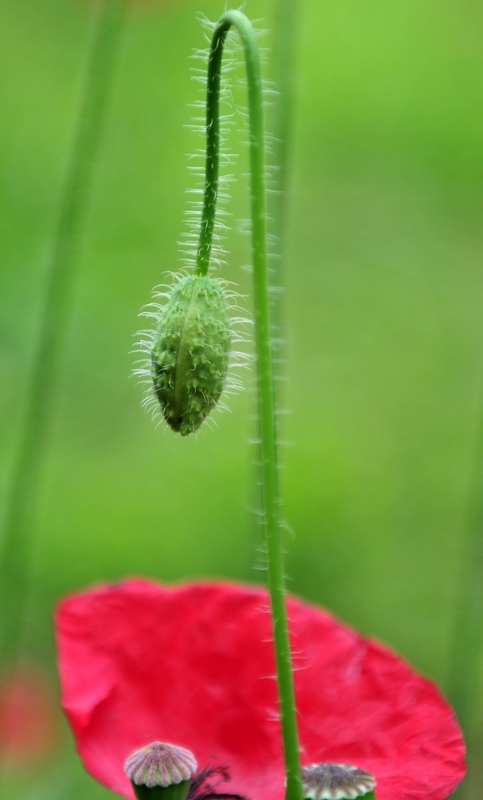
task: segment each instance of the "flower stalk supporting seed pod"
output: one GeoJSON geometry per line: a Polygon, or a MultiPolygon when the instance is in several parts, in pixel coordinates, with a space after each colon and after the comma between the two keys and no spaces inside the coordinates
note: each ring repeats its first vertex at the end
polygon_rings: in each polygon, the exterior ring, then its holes
{"type": "Polygon", "coordinates": [[[209,269],[215,219],[219,176],[220,124],[219,115],[221,71],[223,48],[229,29],[234,26],[239,33],[244,50],[248,91],[251,190],[252,248],[254,287],[255,343],[256,347],[262,466],[263,506],[267,553],[268,583],[271,603],[281,722],[286,773],[286,800],[302,800],[302,788],[294,689],[286,610],[281,531],[272,353],[270,323],[267,248],[266,178],[262,86],[261,69],[257,44],[253,27],[245,15],[239,11],[230,10],[223,14],[214,30],[208,62],[206,127],[207,143],[205,187],[196,269],[197,275],[206,275],[209,269]]]}

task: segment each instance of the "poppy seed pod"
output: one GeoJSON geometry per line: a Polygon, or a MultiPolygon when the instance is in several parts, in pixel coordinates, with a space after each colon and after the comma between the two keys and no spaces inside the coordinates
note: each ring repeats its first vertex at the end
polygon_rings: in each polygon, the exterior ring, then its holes
{"type": "Polygon", "coordinates": [[[226,295],[222,285],[217,279],[199,275],[189,275],[178,280],[171,292],[167,303],[160,309],[158,325],[154,337],[151,353],[151,368],[154,390],[166,421],[173,430],[185,436],[196,431],[217,403],[224,388],[231,344],[230,320],[226,295]]]}
{"type": "Polygon", "coordinates": [[[374,799],[374,788],[376,784],[375,778],[371,773],[349,764],[329,763],[318,763],[308,765],[302,768],[303,797],[307,800],[349,800],[366,796],[366,800],[374,799]]]}
{"type": "Polygon", "coordinates": [[[197,763],[192,753],[184,748],[170,744],[156,741],[132,753],[125,762],[124,769],[132,784],[137,799],[142,800],[185,800],[188,794],[192,778],[197,769],[197,763]]]}

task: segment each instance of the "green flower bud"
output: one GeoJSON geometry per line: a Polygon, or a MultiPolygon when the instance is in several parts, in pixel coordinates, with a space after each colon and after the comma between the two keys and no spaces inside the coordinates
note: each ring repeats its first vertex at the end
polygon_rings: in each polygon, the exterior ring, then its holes
{"type": "Polygon", "coordinates": [[[231,344],[231,331],[227,300],[223,286],[218,280],[207,276],[189,275],[178,280],[171,292],[167,303],[160,309],[158,325],[154,336],[151,354],[151,371],[155,394],[160,404],[164,418],[171,428],[185,436],[197,430],[218,402],[224,388],[231,344]]]}

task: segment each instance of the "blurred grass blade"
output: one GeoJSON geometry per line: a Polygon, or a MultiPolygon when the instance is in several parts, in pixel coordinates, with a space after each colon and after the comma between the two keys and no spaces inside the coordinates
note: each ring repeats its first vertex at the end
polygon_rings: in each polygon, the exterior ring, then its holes
{"type": "Polygon", "coordinates": [[[40,476],[53,404],[52,400],[68,321],[68,313],[85,214],[104,113],[126,0],[101,0],[96,18],[80,102],[78,119],[62,192],[56,233],[54,239],[45,300],[31,372],[29,389],[18,456],[7,502],[6,521],[2,545],[0,565],[0,666],[13,657],[18,649],[30,572],[30,548],[40,476]]]}
{"type": "MultiPolygon", "coordinates": [[[[472,776],[473,761],[477,756],[476,752],[474,724],[474,714],[477,704],[483,637],[483,426],[481,426],[475,461],[474,482],[468,524],[468,529],[458,589],[455,623],[451,645],[447,691],[448,697],[456,712],[467,742],[469,753],[468,764],[470,781],[472,776]]],[[[457,796],[470,796],[470,784],[467,778],[457,796]]]]}
{"type": "Polygon", "coordinates": [[[473,713],[475,706],[483,637],[483,432],[482,430],[477,452],[472,503],[468,525],[468,533],[458,591],[456,615],[450,658],[448,686],[448,695],[466,735],[470,735],[473,713]]]}

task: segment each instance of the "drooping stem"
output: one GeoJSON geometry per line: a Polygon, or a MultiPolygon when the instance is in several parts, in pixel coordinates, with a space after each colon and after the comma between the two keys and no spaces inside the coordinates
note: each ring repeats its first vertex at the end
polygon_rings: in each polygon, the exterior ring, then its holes
{"type": "Polygon", "coordinates": [[[44,460],[49,425],[52,414],[52,402],[67,325],[68,313],[84,218],[101,127],[119,35],[125,0],[102,0],[95,24],[80,103],[79,114],[62,192],[56,233],[54,239],[46,293],[36,348],[32,363],[29,388],[18,456],[7,502],[5,527],[0,556],[0,666],[15,656],[19,646],[30,573],[30,549],[41,471],[44,460]]]}
{"type": "Polygon", "coordinates": [[[294,688],[286,607],[281,533],[272,353],[270,322],[267,252],[267,215],[262,83],[258,49],[252,25],[244,14],[238,11],[227,11],[220,19],[213,33],[208,68],[207,114],[207,151],[204,201],[196,270],[197,274],[206,274],[209,265],[217,200],[220,139],[219,124],[219,101],[221,66],[223,47],[228,31],[232,25],[237,28],[244,49],[248,89],[251,189],[252,249],[254,281],[255,346],[256,345],[261,443],[264,520],[267,552],[268,582],[271,604],[283,745],[286,770],[286,800],[302,800],[302,789],[294,688]]]}

